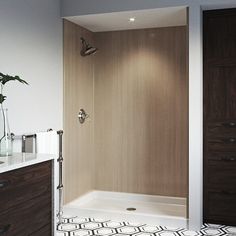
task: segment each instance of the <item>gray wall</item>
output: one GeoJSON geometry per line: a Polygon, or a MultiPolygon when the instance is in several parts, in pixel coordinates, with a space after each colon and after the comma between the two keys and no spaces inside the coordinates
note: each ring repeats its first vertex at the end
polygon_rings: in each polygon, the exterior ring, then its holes
{"type": "Polygon", "coordinates": [[[62,9],[61,14],[63,17],[79,15],[95,14],[112,12],[127,11],[138,10],[158,8],[166,7],[181,6],[198,6],[203,5],[207,9],[227,7],[235,7],[235,0],[223,0],[225,1],[219,0],[98,0],[61,0],[62,9]],[[225,4],[225,6],[221,6],[225,4]]]}
{"type": "Polygon", "coordinates": [[[5,94],[8,97],[5,105],[9,110],[10,123],[11,131],[17,134],[21,134],[27,132],[34,132],[40,130],[45,130],[50,127],[56,129],[62,128],[63,93],[62,70],[62,21],[60,17],[60,0],[0,0],[0,72],[19,75],[24,79],[30,83],[29,87],[12,82],[5,88],[5,94]]]}
{"type": "MultiPolygon", "coordinates": [[[[62,8],[62,13],[61,13],[63,17],[70,16],[81,15],[101,13],[115,12],[124,11],[137,10],[157,8],[162,7],[184,5],[188,5],[189,0],[168,0],[170,1],[162,0],[98,0],[100,1],[94,0],[61,0],[62,8]]],[[[199,1],[197,0],[190,0],[193,1],[199,1]]]]}

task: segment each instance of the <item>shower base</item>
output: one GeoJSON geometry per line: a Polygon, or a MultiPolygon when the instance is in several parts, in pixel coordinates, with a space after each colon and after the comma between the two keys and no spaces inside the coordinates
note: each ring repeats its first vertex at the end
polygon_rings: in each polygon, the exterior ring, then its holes
{"type": "Polygon", "coordinates": [[[186,212],[186,198],[181,198],[171,197],[124,193],[100,191],[92,191],[75,200],[64,206],[64,215],[71,215],[83,217],[106,219],[117,221],[125,221],[149,224],[150,225],[160,225],[164,226],[188,228],[188,222],[186,212]]]}

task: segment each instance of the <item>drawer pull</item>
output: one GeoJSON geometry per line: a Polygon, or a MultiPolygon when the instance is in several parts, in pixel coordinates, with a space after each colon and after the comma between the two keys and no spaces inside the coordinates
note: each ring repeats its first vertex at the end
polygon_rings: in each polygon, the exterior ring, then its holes
{"type": "Polygon", "coordinates": [[[0,225],[0,235],[4,235],[5,233],[9,231],[11,225],[9,224],[10,225],[6,225],[2,227],[0,225]]]}
{"type": "Polygon", "coordinates": [[[229,141],[230,143],[234,143],[236,140],[235,138],[230,138],[229,141]]]}
{"type": "Polygon", "coordinates": [[[220,160],[223,161],[236,161],[236,157],[231,156],[233,157],[227,156],[229,157],[221,157],[220,160]]]}
{"type": "Polygon", "coordinates": [[[224,142],[225,143],[235,143],[236,142],[236,138],[230,137],[232,138],[221,138],[220,140],[224,142]]]}
{"type": "Polygon", "coordinates": [[[0,188],[4,188],[8,186],[8,184],[9,184],[7,180],[0,180],[0,188]]]}
{"type": "Polygon", "coordinates": [[[223,123],[224,126],[231,127],[236,127],[236,122],[231,122],[227,123],[223,123]]]}

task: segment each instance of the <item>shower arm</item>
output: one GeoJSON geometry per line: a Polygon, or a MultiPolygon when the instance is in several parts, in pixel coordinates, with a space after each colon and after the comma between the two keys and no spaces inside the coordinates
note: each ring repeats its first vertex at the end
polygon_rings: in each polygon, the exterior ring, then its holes
{"type": "Polygon", "coordinates": [[[88,44],[84,38],[82,36],[80,39],[82,43],[82,46],[86,48],[88,45],[88,44]]]}

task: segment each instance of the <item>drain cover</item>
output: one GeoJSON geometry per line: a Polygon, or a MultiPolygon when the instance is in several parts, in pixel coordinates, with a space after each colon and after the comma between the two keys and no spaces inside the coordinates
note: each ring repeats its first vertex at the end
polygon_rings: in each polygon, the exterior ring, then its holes
{"type": "Polygon", "coordinates": [[[125,210],[129,211],[136,211],[136,208],[130,207],[125,210]]]}

